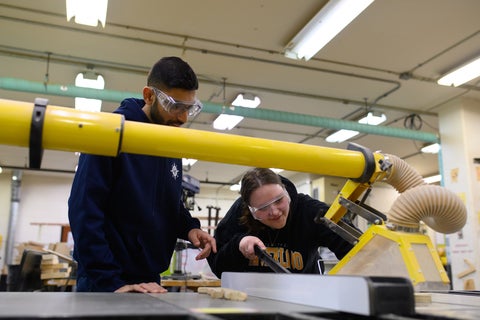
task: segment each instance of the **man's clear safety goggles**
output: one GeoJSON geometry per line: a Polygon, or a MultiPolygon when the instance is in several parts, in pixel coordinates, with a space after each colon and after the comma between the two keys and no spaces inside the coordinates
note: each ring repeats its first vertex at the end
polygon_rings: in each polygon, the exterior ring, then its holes
{"type": "Polygon", "coordinates": [[[197,99],[192,102],[182,101],[178,101],[173,98],[162,91],[154,87],[150,87],[155,93],[157,97],[160,104],[164,109],[166,111],[173,115],[183,114],[181,113],[187,112],[189,117],[194,117],[199,114],[203,107],[202,103],[197,99]]]}

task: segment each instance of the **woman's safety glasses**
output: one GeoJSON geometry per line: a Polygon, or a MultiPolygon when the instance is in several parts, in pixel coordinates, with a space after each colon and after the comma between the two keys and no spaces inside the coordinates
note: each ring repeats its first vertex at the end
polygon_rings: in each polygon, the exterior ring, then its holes
{"type": "Polygon", "coordinates": [[[258,207],[255,207],[248,205],[248,207],[253,217],[257,220],[262,220],[268,217],[269,214],[272,213],[272,206],[279,207],[283,207],[287,202],[288,204],[290,199],[288,193],[284,190],[281,194],[264,204],[258,207]]]}

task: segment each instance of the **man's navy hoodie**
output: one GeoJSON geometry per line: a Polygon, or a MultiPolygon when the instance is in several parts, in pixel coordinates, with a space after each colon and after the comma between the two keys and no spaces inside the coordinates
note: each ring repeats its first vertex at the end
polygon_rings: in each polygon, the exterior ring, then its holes
{"type": "MultiPolygon", "coordinates": [[[[168,268],[177,238],[187,239],[188,232],[192,229],[201,227],[198,219],[192,218],[182,201],[182,164],[180,159],[143,155],[121,153],[115,157],[84,154],[80,156],[78,167],[71,190],[68,214],[74,241],[74,258],[78,264],[77,279],[85,276],[90,284],[89,290],[111,292],[127,284],[146,282],[160,282],[160,273],[168,268]]],[[[143,100],[131,98],[123,101],[115,113],[124,114],[125,120],[151,123],[141,108],[146,104],[143,100]]]]}

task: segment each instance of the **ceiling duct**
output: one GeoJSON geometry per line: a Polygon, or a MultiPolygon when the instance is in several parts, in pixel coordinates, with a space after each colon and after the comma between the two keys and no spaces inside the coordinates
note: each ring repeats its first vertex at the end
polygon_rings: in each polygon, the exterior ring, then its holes
{"type": "MultiPolygon", "coordinates": [[[[373,126],[356,122],[296,113],[264,109],[256,109],[237,107],[233,109],[227,108],[220,104],[216,104],[208,102],[202,102],[204,106],[201,112],[215,114],[222,114],[222,113],[269,121],[279,122],[332,129],[336,130],[345,129],[357,131],[363,133],[383,136],[387,136],[433,143],[439,142],[439,138],[436,134],[420,131],[382,126],[373,126]]],[[[115,102],[119,102],[126,98],[133,97],[142,98],[141,94],[123,91],[103,90],[72,86],[47,84],[20,79],[0,77],[0,89],[14,91],[18,91],[48,95],[74,97],[81,97],[115,102]]]]}

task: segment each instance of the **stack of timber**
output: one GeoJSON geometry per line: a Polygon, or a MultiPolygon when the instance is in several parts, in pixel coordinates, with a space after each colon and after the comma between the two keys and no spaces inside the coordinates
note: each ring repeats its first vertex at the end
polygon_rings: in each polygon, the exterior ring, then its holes
{"type": "Polygon", "coordinates": [[[64,278],[69,278],[72,270],[71,265],[67,262],[60,262],[58,256],[54,254],[42,254],[41,271],[41,280],[57,279],[61,278],[66,279],[64,278]]]}

